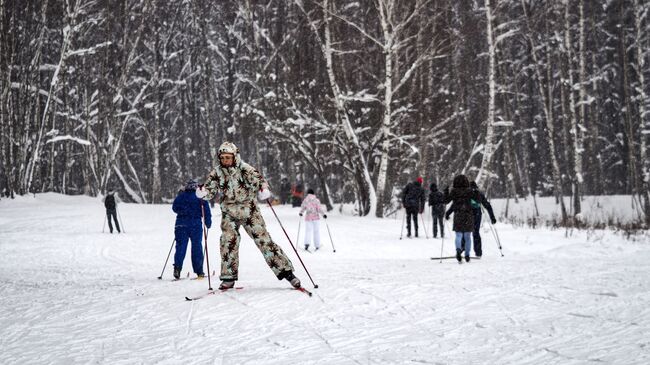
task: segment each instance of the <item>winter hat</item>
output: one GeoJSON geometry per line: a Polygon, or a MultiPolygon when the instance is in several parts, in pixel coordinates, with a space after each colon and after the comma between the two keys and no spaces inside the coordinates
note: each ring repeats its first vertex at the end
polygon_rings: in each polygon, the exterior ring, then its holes
{"type": "Polygon", "coordinates": [[[423,179],[420,175],[419,177],[417,177],[416,181],[421,184],[423,183],[423,179]]]}
{"type": "Polygon", "coordinates": [[[235,155],[239,153],[239,150],[235,144],[231,142],[223,142],[219,148],[218,154],[229,153],[235,155]]]}
{"type": "Polygon", "coordinates": [[[186,183],[185,188],[185,190],[195,190],[198,188],[198,184],[195,180],[191,179],[186,183]]]}
{"type": "Polygon", "coordinates": [[[430,186],[430,190],[433,191],[437,190],[437,186],[436,183],[431,183],[430,186]]]}
{"type": "Polygon", "coordinates": [[[456,176],[453,181],[453,187],[458,189],[463,188],[469,188],[469,182],[468,178],[464,175],[461,174],[456,176]]]}
{"type": "Polygon", "coordinates": [[[315,194],[313,188],[312,190],[311,188],[307,190],[307,194],[315,194]]]}

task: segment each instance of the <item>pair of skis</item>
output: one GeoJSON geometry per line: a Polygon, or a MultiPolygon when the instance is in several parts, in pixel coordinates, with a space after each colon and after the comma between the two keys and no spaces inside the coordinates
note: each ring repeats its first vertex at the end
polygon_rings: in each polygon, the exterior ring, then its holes
{"type": "MultiPolygon", "coordinates": [[[[225,292],[233,290],[241,290],[245,288],[243,287],[232,287],[234,288],[224,289],[211,290],[203,294],[193,297],[185,297],[186,301],[193,301],[201,299],[206,297],[212,295],[222,292],[225,292]]],[[[298,287],[300,288],[289,288],[292,290],[296,290],[304,293],[311,297],[313,293],[302,287],[298,287]]]]}

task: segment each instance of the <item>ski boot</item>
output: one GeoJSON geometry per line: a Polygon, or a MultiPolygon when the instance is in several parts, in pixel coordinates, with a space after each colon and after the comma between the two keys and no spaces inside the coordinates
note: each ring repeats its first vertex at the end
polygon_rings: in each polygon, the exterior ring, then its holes
{"type": "Polygon", "coordinates": [[[297,289],[301,287],[301,283],[299,279],[297,277],[296,278],[292,272],[289,272],[289,273],[285,275],[285,279],[290,282],[293,287],[297,289]]]}
{"type": "Polygon", "coordinates": [[[220,285],[219,288],[219,290],[224,290],[231,289],[234,287],[235,281],[233,280],[223,280],[220,285]]]}
{"type": "Polygon", "coordinates": [[[173,275],[175,279],[179,280],[180,278],[181,272],[181,268],[176,266],[174,266],[174,270],[173,275]]]}

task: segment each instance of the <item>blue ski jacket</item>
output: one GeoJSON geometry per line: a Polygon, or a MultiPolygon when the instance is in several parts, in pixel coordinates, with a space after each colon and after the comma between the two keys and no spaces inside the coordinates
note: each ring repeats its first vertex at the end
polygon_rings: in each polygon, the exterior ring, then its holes
{"type": "Polygon", "coordinates": [[[202,218],[201,204],[204,206],[205,222],[207,228],[211,228],[211,214],[209,205],[207,201],[197,197],[194,190],[185,190],[176,197],[172,205],[172,209],[177,215],[175,226],[184,226],[188,227],[201,226],[201,216],[202,218]]]}

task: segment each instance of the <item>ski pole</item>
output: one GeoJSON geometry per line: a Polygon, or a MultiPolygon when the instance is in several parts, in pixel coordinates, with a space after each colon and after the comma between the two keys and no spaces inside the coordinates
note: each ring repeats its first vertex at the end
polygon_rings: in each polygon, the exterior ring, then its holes
{"type": "Polygon", "coordinates": [[[121,228],[123,233],[126,233],[125,230],[121,216],[119,213],[116,206],[117,217],[118,216],[120,223],[121,228]]]}
{"type": "MultiPolygon", "coordinates": [[[[444,244],[445,238],[445,237],[446,236],[442,235],[441,245],[440,262],[441,263],[442,263],[443,251],[444,244]]],[[[445,221],[443,221],[443,226],[445,225],[445,221]]]]}
{"type": "MultiPolygon", "coordinates": [[[[496,230],[493,226],[491,219],[488,219],[489,226],[494,238],[495,238],[495,242],[496,242],[501,254],[501,257],[504,257],[504,255],[502,251],[502,248],[499,236],[498,237],[498,233],[496,230]]],[[[481,208],[482,214],[484,211],[482,205],[481,208]]]]}
{"type": "Polygon", "coordinates": [[[273,207],[271,203],[270,199],[266,199],[267,202],[273,213],[275,217],[278,221],[284,233],[290,244],[300,261],[314,287],[314,288],[318,288],[318,285],[314,283],[314,282],[310,274],[300,256],[297,250],[291,241],[290,238],[282,224],[273,207]]]}
{"type": "Polygon", "coordinates": [[[208,242],[207,229],[205,223],[205,221],[204,204],[202,199],[201,204],[201,209],[202,217],[203,229],[205,244],[205,256],[207,265],[209,289],[207,290],[214,290],[211,286],[211,276],[209,263],[208,246],[208,242]]]}
{"type": "Polygon", "coordinates": [[[420,215],[422,223],[425,232],[425,236],[427,240],[429,238],[427,229],[425,221],[422,213],[420,213],[420,215]]]}
{"type": "MultiPolygon", "coordinates": [[[[441,260],[440,258],[440,263],[442,263],[442,259],[443,251],[444,242],[445,238],[443,234],[442,238],[441,249],[441,256],[440,254],[441,260]]],[[[450,230],[447,224],[446,220],[443,221],[443,226],[448,229],[447,230],[448,232],[452,232],[452,230],[450,230]]]]}
{"type": "Polygon", "coordinates": [[[104,221],[102,231],[103,234],[105,232],[105,228],[107,216],[107,214],[105,214],[104,217],[104,221]]]}
{"type": "Polygon", "coordinates": [[[489,221],[490,227],[491,230],[493,235],[495,238],[495,242],[496,242],[501,254],[501,257],[504,257],[504,255],[502,251],[502,248],[499,236],[498,237],[498,233],[496,230],[493,226],[491,222],[492,221],[489,221]]]}
{"type": "Polygon", "coordinates": [[[401,229],[400,238],[398,239],[402,240],[404,227],[405,220],[406,214],[406,210],[403,216],[402,225],[401,229]]]}
{"type": "Polygon", "coordinates": [[[299,221],[298,233],[297,234],[296,243],[299,244],[299,238],[301,226],[302,218],[302,216],[300,216],[299,221]]]}
{"type": "Polygon", "coordinates": [[[334,254],[336,251],[336,249],[334,247],[333,241],[332,239],[331,232],[327,223],[327,221],[325,218],[325,223],[327,228],[330,239],[330,240],[333,250],[334,254]]]}
{"type": "Polygon", "coordinates": [[[165,269],[169,258],[173,247],[176,240],[174,239],[172,242],[172,246],[171,244],[170,249],[164,265],[160,275],[158,278],[160,280],[161,280],[165,269]]]}

